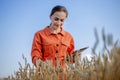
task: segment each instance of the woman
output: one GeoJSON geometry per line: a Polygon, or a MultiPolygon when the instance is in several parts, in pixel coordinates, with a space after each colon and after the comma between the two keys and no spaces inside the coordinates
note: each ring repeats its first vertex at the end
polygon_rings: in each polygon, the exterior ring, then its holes
{"type": "Polygon", "coordinates": [[[70,54],[72,54],[74,50],[74,42],[73,37],[69,34],[71,33],[66,32],[63,28],[63,26],[64,22],[68,15],[68,12],[64,6],[62,6],[58,5],[54,7],[51,12],[50,16],[51,24],[45,27],[44,29],[37,32],[35,34],[33,41],[31,55],[33,64],[36,66],[36,63],[40,60],[42,60],[44,62],[47,60],[52,60],[53,66],[56,66],[56,59],[58,59],[60,63],[60,65],[64,67],[65,65],[64,58],[66,57],[67,53],[70,54]]]}

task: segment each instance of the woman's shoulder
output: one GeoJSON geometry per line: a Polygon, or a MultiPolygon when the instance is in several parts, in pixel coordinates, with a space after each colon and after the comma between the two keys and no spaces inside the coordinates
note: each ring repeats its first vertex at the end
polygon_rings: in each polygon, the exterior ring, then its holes
{"type": "Polygon", "coordinates": [[[64,31],[66,35],[72,36],[70,32],[66,31],[64,31]]]}
{"type": "Polygon", "coordinates": [[[45,33],[47,27],[44,28],[39,30],[34,34],[41,34],[45,33]]]}
{"type": "Polygon", "coordinates": [[[43,30],[45,29],[41,29],[35,32],[37,33],[34,34],[40,34],[45,31],[43,30]]]}
{"type": "Polygon", "coordinates": [[[73,38],[72,34],[70,32],[66,31],[65,32],[65,36],[71,38],[73,38]]]}

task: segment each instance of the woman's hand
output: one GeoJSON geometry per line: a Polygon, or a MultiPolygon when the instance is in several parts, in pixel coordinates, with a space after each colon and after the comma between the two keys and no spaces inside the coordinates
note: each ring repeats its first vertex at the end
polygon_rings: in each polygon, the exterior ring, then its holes
{"type": "Polygon", "coordinates": [[[36,62],[36,66],[37,68],[41,66],[42,66],[42,61],[39,59],[37,59],[36,62]]]}

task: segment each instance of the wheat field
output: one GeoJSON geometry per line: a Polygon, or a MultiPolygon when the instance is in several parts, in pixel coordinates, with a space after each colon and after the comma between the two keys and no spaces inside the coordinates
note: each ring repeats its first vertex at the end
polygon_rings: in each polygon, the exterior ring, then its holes
{"type": "MultiPolygon", "coordinates": [[[[108,37],[107,36],[104,31],[104,29],[103,28],[102,34],[103,44],[103,48],[101,52],[100,50],[98,54],[96,51],[96,49],[98,45],[98,35],[96,29],[95,30],[95,35],[96,41],[93,48],[92,49],[92,54],[95,55],[91,57],[91,60],[88,60],[86,56],[83,60],[83,61],[80,60],[80,56],[76,56],[75,59],[75,63],[73,64],[65,59],[65,61],[67,65],[67,69],[65,70],[59,65],[59,61],[57,61],[57,66],[55,67],[52,66],[52,61],[47,61],[40,67],[31,66],[27,61],[26,57],[23,56],[23,58],[25,61],[25,66],[22,66],[20,62],[18,62],[19,66],[19,70],[14,73],[14,74],[7,77],[8,78],[0,79],[1,80],[120,80],[120,48],[119,41],[112,42],[112,38],[108,37]],[[111,46],[111,49],[109,49],[109,46],[111,46]],[[106,53],[107,55],[103,54],[106,53]]],[[[74,54],[79,54],[79,50],[74,52],[76,53],[74,54]]]]}

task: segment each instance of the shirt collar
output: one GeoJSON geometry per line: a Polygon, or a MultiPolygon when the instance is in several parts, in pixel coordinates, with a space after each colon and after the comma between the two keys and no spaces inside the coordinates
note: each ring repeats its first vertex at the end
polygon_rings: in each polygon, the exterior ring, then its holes
{"type": "MultiPolygon", "coordinates": [[[[50,30],[48,25],[45,29],[45,31],[48,36],[52,34],[53,34],[50,30]]],[[[62,28],[60,33],[57,34],[61,34],[63,37],[65,34],[65,32],[63,28],[62,28]]]]}

